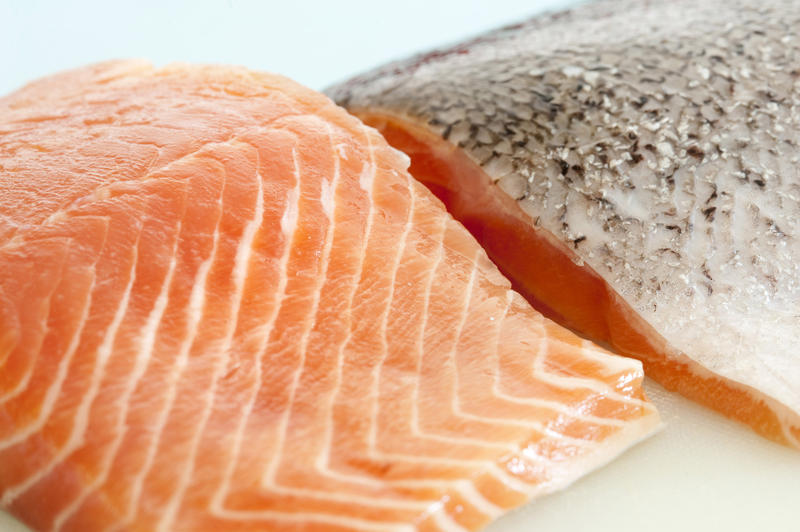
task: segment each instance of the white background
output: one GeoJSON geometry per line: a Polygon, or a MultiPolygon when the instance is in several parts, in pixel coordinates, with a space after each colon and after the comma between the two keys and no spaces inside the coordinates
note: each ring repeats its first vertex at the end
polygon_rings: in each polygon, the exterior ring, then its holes
{"type": "Polygon", "coordinates": [[[283,74],[317,90],[383,62],[517,20],[549,8],[573,4],[576,0],[498,0],[484,1],[452,0],[402,0],[394,3],[378,0],[281,1],[225,0],[190,1],[142,0],[125,2],[109,0],[0,0],[0,94],[4,94],[37,77],[92,62],[115,58],[146,58],[159,65],[174,61],[230,63],[283,74]]]}
{"type": "MultiPolygon", "coordinates": [[[[576,3],[572,0],[494,0],[481,2],[418,0],[395,2],[336,0],[321,2],[283,1],[279,2],[231,0],[169,2],[165,1],[50,1],[0,0],[0,94],[6,93],[39,76],[91,62],[114,58],[143,57],[159,65],[174,61],[232,63],[285,74],[317,90],[370,67],[436,45],[451,42],[546,9],[576,3]]],[[[735,423],[723,419],[650,383],[649,390],[667,423],[665,430],[560,494],[542,499],[494,524],[490,532],[546,531],[551,532],[613,531],[618,532],[711,530],[780,532],[798,530],[800,495],[800,454],[767,442],[735,423]]],[[[23,530],[0,513],[0,532],[23,530]]]]}

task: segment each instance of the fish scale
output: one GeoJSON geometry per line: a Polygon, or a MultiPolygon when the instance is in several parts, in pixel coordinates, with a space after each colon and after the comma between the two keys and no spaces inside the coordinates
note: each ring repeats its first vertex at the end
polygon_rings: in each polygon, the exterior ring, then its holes
{"type": "MultiPolygon", "coordinates": [[[[800,447],[800,356],[794,346],[800,334],[800,105],[800,5],[789,0],[713,0],[661,2],[614,0],[590,4],[501,29],[448,48],[386,65],[327,90],[334,99],[391,138],[409,134],[450,169],[477,165],[486,183],[466,183],[468,173],[452,178],[442,199],[462,203],[450,210],[469,227],[478,217],[486,223],[475,234],[515,283],[527,286],[531,299],[553,309],[572,327],[627,354],[642,357],[658,380],[751,425],[773,438],[800,447]],[[613,331],[596,332],[570,318],[569,301],[547,300],[522,269],[520,251],[503,250],[508,234],[488,227],[493,213],[478,200],[482,195],[496,197],[502,211],[518,220],[584,268],[582,275],[599,276],[611,294],[608,305],[623,306],[631,329],[650,338],[646,349],[615,340],[613,331]],[[656,367],[653,361],[687,369],[695,378],[692,384],[656,367]],[[769,429],[753,418],[750,408],[768,410],[769,429]],[[735,406],[729,398],[745,396],[750,407],[735,406]],[[447,145],[459,147],[468,160],[458,159],[447,145]]],[[[437,171],[420,166],[419,180],[434,182],[437,171]]]]}

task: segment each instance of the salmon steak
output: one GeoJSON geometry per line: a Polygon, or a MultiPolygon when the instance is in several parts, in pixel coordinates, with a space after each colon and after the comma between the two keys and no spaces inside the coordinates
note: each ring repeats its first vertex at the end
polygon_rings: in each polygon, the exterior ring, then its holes
{"type": "Polygon", "coordinates": [[[450,212],[468,228],[519,292],[548,317],[619,353],[642,359],[646,373],[666,387],[751,426],[758,433],[789,446],[800,447],[800,62],[800,4],[792,0],[677,0],[665,2],[614,1],[587,4],[568,11],[539,17],[439,50],[381,67],[329,89],[335,100],[383,133],[388,142],[411,156],[410,171],[442,199],[450,212]]]}
{"type": "Polygon", "coordinates": [[[408,158],[328,98],[284,78],[238,68],[174,65],[158,70],[145,62],[125,61],[92,66],[38,80],[0,101],[0,505],[36,531],[476,530],[514,506],[561,488],[658,429],[659,416],[643,394],[641,362],[613,355],[542,316],[513,290],[472,236],[447,213],[441,202],[407,172],[408,158]]]}

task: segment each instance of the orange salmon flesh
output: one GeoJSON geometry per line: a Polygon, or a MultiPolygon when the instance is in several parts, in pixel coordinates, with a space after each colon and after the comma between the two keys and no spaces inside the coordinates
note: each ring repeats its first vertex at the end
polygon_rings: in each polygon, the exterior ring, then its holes
{"type": "Polygon", "coordinates": [[[92,531],[476,530],[513,507],[565,486],[658,429],[659,416],[643,394],[641,363],[611,354],[544,317],[512,289],[475,240],[406,169],[409,159],[326,97],[281,77],[234,68],[175,65],[160,70],[141,62],[113,62],[67,72],[34,83],[0,101],[0,207],[0,505],[35,530],[92,531]]]}

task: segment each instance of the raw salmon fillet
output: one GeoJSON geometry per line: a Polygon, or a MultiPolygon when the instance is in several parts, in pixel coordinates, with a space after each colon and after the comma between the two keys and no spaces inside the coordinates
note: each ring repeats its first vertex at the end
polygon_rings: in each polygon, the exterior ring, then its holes
{"type": "Polygon", "coordinates": [[[384,134],[389,143],[411,155],[411,174],[426,183],[478,239],[493,260],[535,307],[560,323],[623,354],[642,359],[646,373],[667,387],[747,424],[764,436],[800,448],[800,49],[800,3],[792,0],[679,0],[660,2],[624,0],[595,3],[514,25],[448,48],[382,67],[329,90],[334,98],[384,134]]]}
{"type": "Polygon", "coordinates": [[[657,428],[659,418],[641,390],[641,363],[610,354],[544,318],[513,291],[477,243],[432,194],[407,173],[408,159],[324,96],[281,77],[232,68],[173,66],[158,70],[141,62],[114,62],[63,73],[34,83],[0,101],[0,504],[37,531],[475,530],[510,508],[557,489],[607,461],[657,428]]]}

